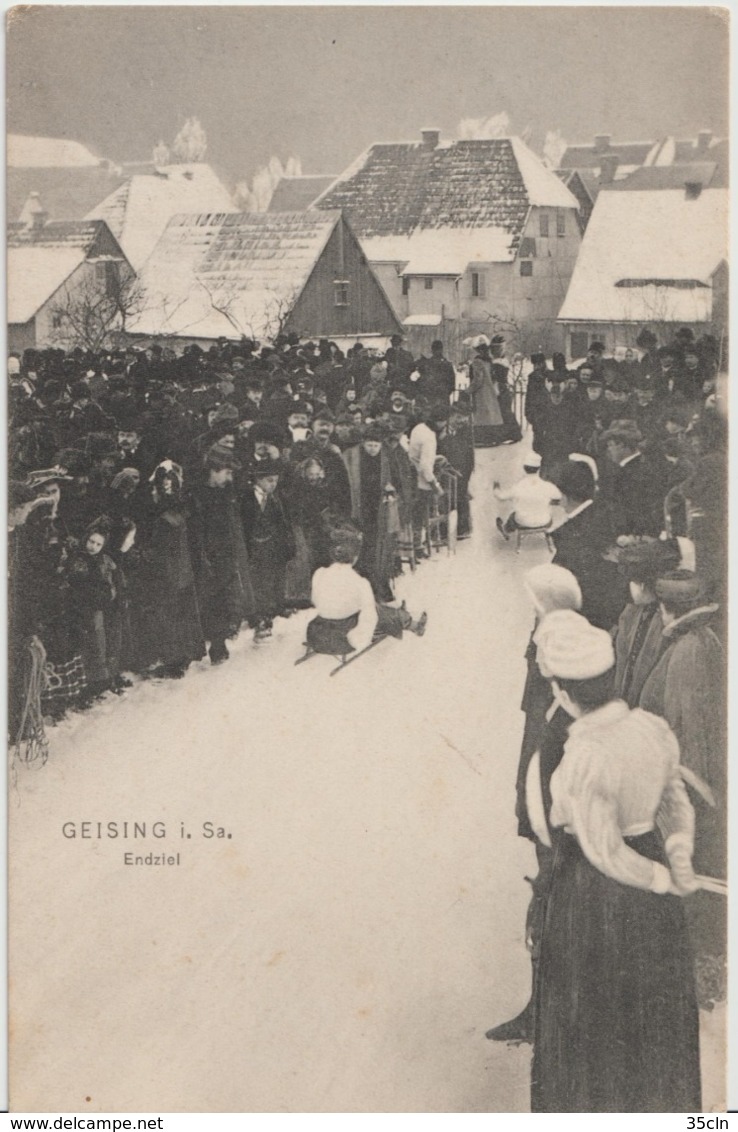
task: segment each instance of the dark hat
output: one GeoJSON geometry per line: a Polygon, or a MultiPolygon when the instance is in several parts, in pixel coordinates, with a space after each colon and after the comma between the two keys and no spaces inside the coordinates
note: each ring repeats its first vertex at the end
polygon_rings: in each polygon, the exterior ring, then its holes
{"type": "Polygon", "coordinates": [[[10,480],[8,487],[8,504],[9,510],[17,509],[31,502],[36,498],[37,492],[25,483],[15,480],[10,480]]]}
{"type": "Polygon", "coordinates": [[[590,343],[589,347],[588,352],[593,352],[597,353],[602,354],[604,353],[605,347],[603,343],[599,341],[595,341],[590,343]]]}
{"type": "Polygon", "coordinates": [[[636,345],[644,349],[650,349],[657,344],[657,339],[655,334],[647,328],[644,328],[638,335],[636,339],[636,345]]]}
{"type": "Polygon", "coordinates": [[[221,422],[236,422],[239,418],[239,412],[237,407],[229,402],[225,402],[218,407],[211,423],[211,427],[221,422]]]}
{"type": "Polygon", "coordinates": [[[588,464],[578,461],[568,460],[558,467],[548,479],[566,496],[578,502],[583,502],[594,497],[596,482],[592,471],[588,464]]]}
{"type": "Polygon", "coordinates": [[[288,408],[288,416],[297,413],[309,416],[310,412],[308,405],[303,401],[298,399],[293,401],[288,408]]]}
{"type": "Polygon", "coordinates": [[[533,366],[545,366],[546,362],[546,358],[544,353],[537,352],[530,355],[530,360],[533,366]]]}
{"type": "Polygon", "coordinates": [[[674,570],[679,566],[681,555],[678,544],[675,539],[642,539],[637,542],[615,549],[614,556],[620,571],[628,580],[653,584],[657,578],[674,570]]]}
{"type": "Polygon", "coordinates": [[[257,421],[249,432],[249,437],[252,442],[257,442],[261,441],[269,443],[281,448],[285,439],[283,431],[280,427],[267,421],[257,421]]]}
{"type": "Polygon", "coordinates": [[[684,326],[679,328],[676,334],[677,339],[682,342],[687,342],[691,343],[694,339],[694,333],[691,328],[684,326]]]}
{"type": "Polygon", "coordinates": [[[677,569],[667,572],[656,579],[654,590],[657,598],[666,603],[683,606],[687,609],[698,604],[705,598],[705,588],[702,579],[694,572],[682,569],[677,569]]]}
{"type": "Polygon", "coordinates": [[[613,421],[605,432],[601,435],[601,440],[605,442],[611,439],[619,440],[631,446],[636,447],[642,442],[643,437],[637,424],[634,420],[624,419],[619,419],[613,421]]]}
{"type": "Polygon", "coordinates": [[[314,423],[318,421],[324,421],[334,423],[336,419],[334,414],[328,406],[322,406],[316,410],[314,417],[314,423]]]}
{"type": "Polygon", "coordinates": [[[85,445],[87,452],[92,459],[99,458],[109,455],[117,455],[118,451],[116,439],[106,433],[91,433],[86,436],[85,445]]]}
{"type": "Polygon", "coordinates": [[[251,467],[252,477],[255,481],[261,478],[281,475],[285,469],[284,463],[278,459],[268,459],[254,462],[251,467]]]}
{"type": "Polygon", "coordinates": [[[375,422],[375,423],[368,425],[364,431],[362,439],[366,441],[383,441],[386,434],[385,429],[380,424],[375,422]]]}
{"type": "Polygon", "coordinates": [[[631,388],[627,380],[620,376],[616,376],[609,386],[609,389],[614,392],[623,393],[629,393],[631,388]]]}
{"type": "Polygon", "coordinates": [[[56,456],[54,461],[55,465],[63,469],[69,474],[73,476],[80,476],[85,475],[90,471],[91,463],[90,459],[87,453],[74,448],[68,448],[60,451],[56,456]]]}
{"type": "Polygon", "coordinates": [[[218,441],[207,450],[203,462],[206,469],[219,470],[223,470],[227,468],[233,470],[238,470],[242,467],[235,455],[233,449],[218,441]]]}

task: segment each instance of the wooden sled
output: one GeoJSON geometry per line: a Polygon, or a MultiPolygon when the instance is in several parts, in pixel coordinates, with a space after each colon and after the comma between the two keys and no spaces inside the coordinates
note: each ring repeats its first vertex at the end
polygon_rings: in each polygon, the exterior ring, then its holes
{"type": "Polygon", "coordinates": [[[363,649],[356,652],[342,655],[329,653],[324,653],[313,649],[306,645],[306,652],[294,662],[295,666],[299,665],[317,655],[332,655],[336,659],[340,660],[340,664],[336,668],[332,669],[329,675],[333,676],[358,659],[363,656],[387,638],[389,634],[382,634],[374,639],[370,644],[363,649]]]}

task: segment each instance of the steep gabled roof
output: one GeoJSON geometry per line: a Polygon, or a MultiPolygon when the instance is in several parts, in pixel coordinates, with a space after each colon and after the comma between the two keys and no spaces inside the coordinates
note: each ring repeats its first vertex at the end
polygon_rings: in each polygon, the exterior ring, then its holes
{"type": "Polygon", "coordinates": [[[87,250],[92,247],[100,232],[102,221],[74,220],[72,221],[49,221],[39,229],[31,230],[26,224],[10,223],[7,227],[7,240],[9,248],[32,247],[54,248],[58,247],[77,248],[87,250]]]}
{"type": "Polygon", "coordinates": [[[638,166],[645,164],[651,152],[658,143],[654,140],[643,142],[631,142],[608,144],[607,148],[600,149],[593,145],[571,145],[567,147],[560,161],[560,167],[564,169],[574,168],[578,169],[599,168],[602,162],[603,155],[617,155],[619,159],[619,165],[638,166]]]}
{"type": "Polygon", "coordinates": [[[180,214],[231,212],[235,210],[231,197],[211,167],[203,163],[171,165],[159,168],[149,174],[134,175],[88,213],[88,218],[99,218],[108,222],[134,269],[139,270],[173,216],[180,214]]]}
{"type": "Polygon", "coordinates": [[[90,254],[97,256],[102,248],[106,256],[115,253],[115,258],[123,258],[122,254],[103,221],[67,221],[49,223],[32,232],[26,225],[10,224],[7,231],[8,323],[21,324],[31,319],[90,254]]]}
{"type": "Polygon", "coordinates": [[[422,232],[476,232],[483,229],[494,234],[494,256],[484,255],[483,259],[513,259],[532,204],[577,209],[577,201],[560,181],[517,137],[444,142],[434,148],[414,143],[373,145],[315,201],[315,208],[343,209],[371,261],[410,261],[413,254],[412,241],[422,232]]]}
{"type": "Polygon", "coordinates": [[[722,189],[705,189],[697,199],[688,199],[683,190],[603,191],[599,195],[583,241],[559,318],[560,322],[641,322],[666,321],[689,322],[709,321],[711,314],[711,277],[727,254],[728,192],[722,189]]]}
{"type": "Polygon", "coordinates": [[[712,185],[717,167],[714,162],[702,162],[657,166],[646,166],[638,168],[622,180],[616,180],[602,188],[608,191],[629,191],[679,189],[683,191],[687,183],[699,184],[706,188],[712,185]]]}
{"type": "Polygon", "coordinates": [[[20,168],[68,168],[100,165],[100,159],[82,144],[70,139],[11,134],[7,138],[7,163],[9,167],[20,168]]]}
{"type": "Polygon", "coordinates": [[[236,337],[245,334],[259,339],[270,336],[277,316],[286,314],[305,285],[341,215],[336,211],[309,211],[297,213],[245,213],[186,215],[173,217],[141,272],[139,279],[144,295],[143,311],[128,325],[131,332],[154,337],[169,335],[198,338],[236,337]]]}
{"type": "Polygon", "coordinates": [[[325,175],[315,174],[316,175],[282,176],[275,188],[267,211],[271,212],[292,211],[303,211],[309,209],[313,203],[336,179],[336,174],[325,175]]]}

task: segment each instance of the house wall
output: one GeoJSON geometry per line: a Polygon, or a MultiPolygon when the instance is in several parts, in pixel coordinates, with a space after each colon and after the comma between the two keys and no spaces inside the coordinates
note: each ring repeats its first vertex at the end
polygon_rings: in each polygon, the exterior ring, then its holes
{"type": "Polygon", "coordinates": [[[31,319],[23,324],[9,324],[7,346],[8,353],[21,353],[25,350],[37,347],[35,319],[31,319]]]}
{"type": "Polygon", "coordinates": [[[460,280],[434,276],[432,290],[425,289],[423,277],[411,276],[409,294],[402,296],[402,279],[397,273],[403,264],[373,264],[375,271],[383,282],[400,320],[412,315],[433,313],[448,319],[458,319],[460,337],[481,333],[504,333],[511,352],[530,353],[541,348],[548,353],[564,348],[565,334],[557,320],[574,268],[582,237],[576,209],[530,208],[523,237],[536,255],[524,258],[532,265],[532,276],[521,275],[520,255],[511,263],[471,263],[460,280]],[[472,273],[478,273],[482,282],[482,294],[473,296],[472,273]],[[549,235],[541,236],[541,214],[548,216],[549,235]],[[564,235],[557,235],[557,215],[564,217],[564,235]]]}
{"type": "Polygon", "coordinates": [[[284,328],[304,335],[334,337],[349,335],[376,334],[392,334],[399,330],[399,323],[390,303],[372,271],[356,239],[343,221],[339,221],[295,304],[284,328]],[[347,280],[349,285],[347,306],[336,305],[334,280],[347,280]]]}
{"type": "MultiPolygon", "coordinates": [[[[66,348],[80,344],[71,326],[63,320],[59,322],[60,310],[67,308],[83,296],[100,289],[101,285],[96,282],[95,262],[84,261],[38,311],[35,318],[36,328],[36,345],[40,348],[51,346],[66,348]]],[[[125,261],[119,261],[121,272],[132,271],[125,261]]]]}
{"type": "Polygon", "coordinates": [[[568,359],[573,360],[584,357],[588,343],[595,341],[603,342],[606,355],[612,355],[617,348],[637,348],[636,340],[641,330],[647,327],[655,333],[659,345],[665,345],[672,342],[678,329],[683,326],[690,327],[697,339],[705,334],[713,334],[720,339],[721,328],[714,322],[689,323],[681,322],[667,323],[663,322],[655,323],[636,322],[630,323],[565,323],[565,352],[568,359]]]}
{"type": "Polygon", "coordinates": [[[471,333],[486,332],[485,327],[505,333],[509,350],[527,353],[541,349],[548,353],[563,348],[564,336],[556,321],[572,275],[582,239],[576,209],[532,208],[521,240],[529,242],[536,255],[522,257],[518,255],[512,263],[470,264],[460,284],[461,317],[469,325],[471,333]],[[484,294],[476,297],[472,294],[472,272],[478,272],[484,278],[484,294]],[[541,215],[548,217],[549,236],[541,236],[541,215]],[[521,275],[521,262],[531,263],[531,276],[521,275]],[[557,235],[557,214],[564,219],[564,235],[557,235]]]}

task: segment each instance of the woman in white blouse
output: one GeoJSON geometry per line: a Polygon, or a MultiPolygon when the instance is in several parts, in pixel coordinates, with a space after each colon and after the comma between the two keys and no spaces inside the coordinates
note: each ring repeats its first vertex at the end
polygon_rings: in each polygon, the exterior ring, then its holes
{"type": "Polygon", "coordinates": [[[401,638],[405,629],[422,637],[427,623],[427,614],[423,613],[418,620],[414,620],[403,604],[398,608],[376,602],[370,582],[353,569],[361,553],[362,535],[355,528],[343,527],[331,531],[329,552],[332,560],[331,566],[318,568],[313,575],[311,599],[317,615],[307,626],[307,644],[313,651],[340,656],[366,649],[376,637],[391,636],[401,638]]]}
{"type": "Polygon", "coordinates": [[[610,636],[571,610],[552,613],[538,630],[538,662],[560,705],[573,719],[562,759],[551,780],[551,807],[540,833],[553,844],[554,861],[537,974],[531,1111],[562,1112],[700,1112],[699,1028],[693,969],[682,900],[698,887],[691,863],[695,817],[680,774],[678,744],[668,725],[659,717],[611,699],[614,657],[610,636]]]}

